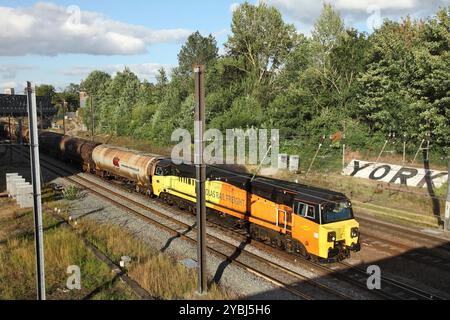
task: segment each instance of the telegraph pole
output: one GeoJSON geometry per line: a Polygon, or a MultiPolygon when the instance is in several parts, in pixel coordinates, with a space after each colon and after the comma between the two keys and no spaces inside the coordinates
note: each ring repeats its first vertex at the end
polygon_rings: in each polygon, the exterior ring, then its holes
{"type": "Polygon", "coordinates": [[[445,212],[444,225],[444,229],[450,231],[450,155],[448,158],[448,175],[449,175],[447,192],[446,203],[445,212]]]}
{"type": "Polygon", "coordinates": [[[343,142],[342,147],[342,172],[346,171],[345,170],[345,162],[346,148],[345,133],[344,133],[342,138],[343,142]]]}
{"type": "Polygon", "coordinates": [[[42,105],[42,101],[40,101],[40,129],[43,130],[43,112],[42,105]]]}
{"type": "Polygon", "coordinates": [[[35,90],[32,87],[31,82],[27,82],[28,119],[29,123],[30,151],[31,157],[30,156],[32,174],[34,213],[35,237],[36,261],[37,291],[37,300],[46,300],[45,283],[44,254],[43,233],[42,214],[41,191],[41,180],[39,154],[37,122],[36,97],[35,90]]]}
{"type": "Polygon", "coordinates": [[[194,137],[195,141],[194,152],[194,159],[196,170],[196,198],[197,236],[198,248],[197,252],[198,256],[198,293],[203,294],[207,292],[206,265],[206,206],[205,193],[206,167],[204,162],[203,153],[205,145],[204,139],[205,119],[205,102],[204,77],[205,67],[202,65],[198,65],[194,67],[195,83],[195,96],[196,100],[195,113],[194,137]]]}
{"type": "Polygon", "coordinates": [[[22,131],[22,119],[21,116],[18,120],[18,129],[19,135],[18,140],[19,138],[19,144],[21,145],[23,144],[22,131]]]}
{"type": "Polygon", "coordinates": [[[66,102],[67,101],[63,100],[63,132],[65,136],[66,132],[66,123],[65,119],[66,113],[66,102]]]}
{"type": "Polygon", "coordinates": [[[92,95],[89,96],[90,100],[91,114],[91,140],[94,141],[94,114],[93,99],[92,95]]]}
{"type": "Polygon", "coordinates": [[[12,163],[12,150],[13,146],[12,145],[12,140],[11,123],[11,115],[9,115],[8,118],[8,126],[9,134],[10,154],[10,163],[12,163]]]}

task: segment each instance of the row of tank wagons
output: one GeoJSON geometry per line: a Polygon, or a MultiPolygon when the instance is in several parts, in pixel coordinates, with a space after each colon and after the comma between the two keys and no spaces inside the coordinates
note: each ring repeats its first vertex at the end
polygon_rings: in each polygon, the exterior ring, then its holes
{"type": "MultiPolygon", "coordinates": [[[[40,149],[43,152],[61,160],[70,162],[81,167],[85,171],[91,170],[93,167],[92,156],[91,158],[92,151],[99,143],[92,142],[84,139],[69,136],[47,131],[40,131],[38,135],[40,149]]],[[[24,126],[21,128],[16,124],[10,124],[1,122],[0,125],[0,136],[13,142],[17,143],[21,142],[25,144],[29,143],[29,132],[28,127],[24,126]]]]}
{"type": "Polygon", "coordinates": [[[76,165],[85,172],[92,172],[104,177],[113,177],[117,179],[129,180],[135,183],[136,190],[143,193],[152,193],[152,185],[151,178],[154,174],[157,161],[163,157],[152,154],[145,154],[141,152],[102,144],[84,139],[60,134],[52,132],[46,131],[39,133],[39,144],[42,152],[59,159],[69,162],[76,165]]]}
{"type": "MultiPolygon", "coordinates": [[[[136,189],[143,192],[151,192],[151,177],[154,173],[154,169],[157,161],[161,157],[157,155],[145,154],[137,151],[103,145],[99,143],[76,137],[70,136],[48,131],[39,131],[39,145],[42,152],[54,157],[73,164],[77,166],[84,171],[91,172],[95,172],[103,176],[114,176],[118,178],[128,179],[136,183],[136,189]]],[[[23,143],[29,143],[29,134],[27,126],[20,129],[16,124],[0,123],[0,135],[4,138],[19,142],[21,138],[23,143]]]]}
{"type": "Polygon", "coordinates": [[[94,167],[91,156],[94,148],[101,144],[84,139],[47,131],[47,132],[39,132],[39,145],[41,150],[45,153],[62,160],[76,165],[85,171],[92,171],[94,167]]]}

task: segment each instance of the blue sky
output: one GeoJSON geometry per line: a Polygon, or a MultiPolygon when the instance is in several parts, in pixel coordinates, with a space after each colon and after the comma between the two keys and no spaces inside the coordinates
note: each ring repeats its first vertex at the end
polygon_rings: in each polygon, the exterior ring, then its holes
{"type": "MultiPolygon", "coordinates": [[[[229,34],[233,6],[244,1],[216,0],[212,1],[200,0],[186,1],[176,0],[156,1],[134,0],[126,1],[102,0],[92,1],[80,0],[39,2],[27,0],[6,1],[0,0],[0,69],[0,90],[6,87],[22,88],[25,81],[30,80],[36,83],[50,83],[61,89],[71,82],[79,83],[91,70],[101,69],[113,74],[127,65],[142,79],[153,81],[156,70],[162,66],[169,69],[177,64],[177,54],[186,37],[192,32],[198,30],[205,35],[212,33],[221,47],[229,34]]],[[[402,16],[425,17],[435,12],[439,6],[448,5],[449,0],[433,0],[426,2],[418,0],[328,0],[339,10],[347,25],[356,27],[360,30],[369,31],[384,18],[397,19],[402,16]]],[[[314,21],[320,13],[321,1],[315,0],[263,0],[279,8],[287,22],[294,23],[300,32],[309,34],[314,21]]]]}

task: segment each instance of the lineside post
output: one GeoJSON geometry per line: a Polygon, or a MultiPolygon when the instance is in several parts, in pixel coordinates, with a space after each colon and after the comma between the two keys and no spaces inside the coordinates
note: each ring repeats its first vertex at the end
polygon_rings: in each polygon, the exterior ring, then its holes
{"type": "Polygon", "coordinates": [[[40,129],[43,130],[43,115],[42,100],[40,103],[40,129]]]}
{"type": "Polygon", "coordinates": [[[27,82],[27,94],[28,114],[29,126],[30,148],[30,157],[32,173],[33,195],[34,220],[35,230],[36,267],[37,287],[37,300],[46,300],[45,283],[44,255],[43,232],[42,215],[41,192],[41,180],[39,154],[37,121],[36,98],[35,91],[32,87],[31,82],[27,82]]]}
{"type": "Polygon", "coordinates": [[[450,155],[448,158],[448,173],[449,175],[447,192],[446,203],[445,212],[444,225],[444,229],[450,231],[450,155]]]}
{"type": "Polygon", "coordinates": [[[21,145],[23,144],[22,129],[22,118],[19,118],[18,121],[18,126],[19,138],[18,136],[19,140],[19,144],[21,145]]]}
{"type": "Polygon", "coordinates": [[[94,141],[94,133],[95,135],[94,126],[94,109],[93,102],[93,98],[90,94],[90,100],[91,122],[91,140],[94,141]]]}
{"type": "Polygon", "coordinates": [[[9,115],[8,117],[8,121],[9,137],[9,142],[10,146],[9,147],[10,159],[10,163],[12,163],[12,148],[13,148],[12,144],[12,140],[11,123],[11,115],[9,115]]]}
{"type": "Polygon", "coordinates": [[[66,120],[65,122],[66,114],[66,102],[67,101],[63,100],[63,132],[65,136],[66,134],[66,120]]]}
{"type": "Polygon", "coordinates": [[[342,172],[346,171],[345,170],[345,160],[346,152],[346,148],[345,133],[343,135],[342,142],[343,140],[342,149],[342,172]]]}
{"type": "Polygon", "coordinates": [[[198,249],[198,293],[203,294],[207,292],[206,247],[206,206],[205,193],[206,167],[204,162],[203,153],[205,145],[204,139],[205,123],[205,102],[204,77],[205,67],[202,65],[198,65],[194,67],[195,83],[195,92],[196,104],[195,109],[194,138],[195,142],[194,151],[194,161],[196,169],[196,206],[198,249]]]}

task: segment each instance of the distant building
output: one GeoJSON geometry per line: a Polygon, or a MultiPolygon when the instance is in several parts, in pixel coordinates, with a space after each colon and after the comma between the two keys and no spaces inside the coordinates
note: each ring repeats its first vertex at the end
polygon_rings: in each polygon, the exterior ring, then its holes
{"type": "Polygon", "coordinates": [[[66,112],[66,118],[67,120],[71,120],[75,119],[76,115],[76,113],[74,112],[66,112]]]}
{"type": "Polygon", "coordinates": [[[84,91],[80,91],[79,95],[80,99],[80,107],[86,107],[88,97],[89,97],[87,93],[87,92],[84,91]]]}
{"type": "Polygon", "coordinates": [[[4,94],[13,95],[15,95],[15,89],[13,88],[5,88],[4,90],[4,94]]]}

